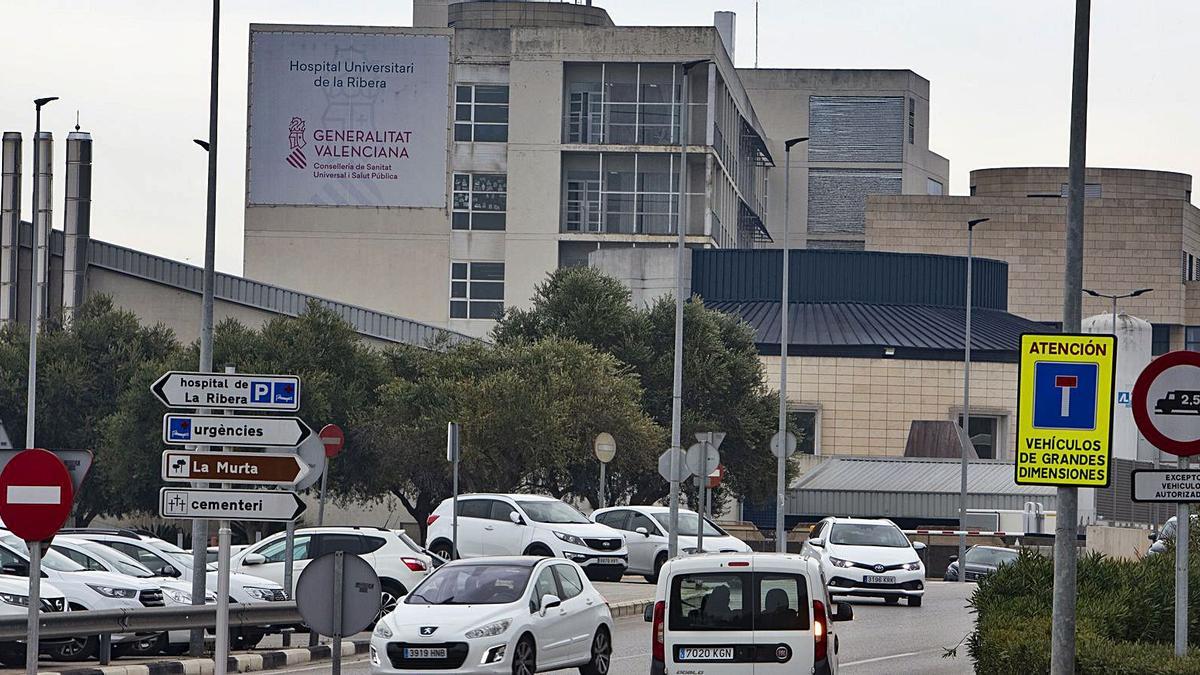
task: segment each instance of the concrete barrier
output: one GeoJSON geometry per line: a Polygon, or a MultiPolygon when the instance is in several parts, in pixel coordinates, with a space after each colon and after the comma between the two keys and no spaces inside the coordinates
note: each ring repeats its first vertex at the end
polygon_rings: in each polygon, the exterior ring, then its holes
{"type": "Polygon", "coordinates": [[[1145,555],[1151,543],[1148,539],[1149,530],[1139,528],[1117,527],[1089,525],[1086,532],[1086,550],[1090,552],[1095,551],[1113,558],[1135,559],[1145,555]]]}

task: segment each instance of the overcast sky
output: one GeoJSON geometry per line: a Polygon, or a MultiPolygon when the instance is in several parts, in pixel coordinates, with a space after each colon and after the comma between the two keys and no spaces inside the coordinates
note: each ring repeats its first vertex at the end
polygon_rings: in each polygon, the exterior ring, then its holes
{"type": "MultiPolygon", "coordinates": [[[[5,39],[0,51],[0,130],[19,130],[30,140],[34,126],[32,98],[54,94],[62,98],[45,109],[42,127],[56,134],[55,223],[61,228],[63,144],[79,110],[81,127],[94,136],[93,237],[198,264],[202,262],[206,167],[204,154],[190,139],[207,136],[210,6],[204,1],[121,0],[0,0],[5,39]]],[[[1058,0],[762,0],[760,8],[759,63],[761,67],[830,68],[910,68],[931,81],[931,148],[950,159],[952,194],[963,194],[972,168],[1021,165],[1066,165],[1073,2],[1058,0]]],[[[1088,164],[1200,172],[1200,88],[1195,85],[1195,26],[1200,24],[1200,3],[1190,0],[1156,0],[1136,3],[1096,0],[1093,5],[1088,164]]],[[[410,2],[396,0],[224,0],[222,23],[218,269],[241,272],[244,184],[248,23],[411,25],[410,2]]],[[[709,25],[715,9],[738,12],[737,66],[754,66],[754,0],[594,0],[623,25],[709,25]]],[[[25,217],[31,212],[26,180],[25,217]]]]}

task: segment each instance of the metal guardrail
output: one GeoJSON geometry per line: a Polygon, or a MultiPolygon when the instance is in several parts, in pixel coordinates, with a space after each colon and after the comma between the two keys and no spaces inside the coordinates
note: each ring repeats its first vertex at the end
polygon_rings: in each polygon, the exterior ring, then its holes
{"type": "MultiPolygon", "coordinates": [[[[180,606],[44,613],[40,617],[40,639],[56,639],[105,634],[150,633],[198,628],[216,628],[217,604],[200,606],[180,606]]],[[[229,625],[233,627],[301,624],[302,620],[295,601],[265,603],[230,603],[229,608],[229,625]]],[[[28,634],[26,617],[0,619],[0,642],[24,639],[28,634]]]]}

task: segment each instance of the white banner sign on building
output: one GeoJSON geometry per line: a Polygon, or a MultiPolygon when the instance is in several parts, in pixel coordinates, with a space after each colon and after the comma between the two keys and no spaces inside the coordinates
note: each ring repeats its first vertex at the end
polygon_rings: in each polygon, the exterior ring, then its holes
{"type": "Polygon", "coordinates": [[[336,32],[289,32],[252,28],[250,42],[248,203],[252,205],[419,207],[443,208],[446,202],[446,163],[448,104],[449,39],[445,36],[336,32]]]}

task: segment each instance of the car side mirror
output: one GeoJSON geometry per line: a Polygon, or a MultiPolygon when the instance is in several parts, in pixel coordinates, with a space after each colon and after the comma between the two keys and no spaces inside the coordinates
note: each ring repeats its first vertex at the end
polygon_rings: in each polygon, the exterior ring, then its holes
{"type": "Polygon", "coordinates": [[[645,622],[653,622],[654,608],[654,604],[648,604],[644,606],[643,614],[643,618],[645,622]]]}
{"type": "Polygon", "coordinates": [[[922,551],[927,548],[926,543],[918,541],[912,543],[914,550],[918,551],[922,551]]]}
{"type": "Polygon", "coordinates": [[[834,605],[835,609],[831,619],[835,622],[851,621],[854,617],[853,607],[850,603],[844,602],[835,602],[834,605]]]}
{"type": "Polygon", "coordinates": [[[551,594],[542,595],[540,606],[540,613],[543,618],[546,614],[547,610],[561,606],[561,600],[558,596],[551,594]]]}
{"type": "Polygon", "coordinates": [[[248,565],[258,565],[265,564],[267,561],[266,557],[257,553],[248,553],[243,559],[243,564],[248,565]]]}
{"type": "Polygon", "coordinates": [[[649,537],[649,530],[645,527],[639,527],[635,529],[635,532],[644,536],[645,537],[649,537]]]}
{"type": "Polygon", "coordinates": [[[955,562],[959,559],[957,555],[950,555],[949,557],[949,561],[951,562],[955,562]]]}
{"type": "Polygon", "coordinates": [[[807,543],[814,547],[823,548],[825,543],[822,538],[818,537],[819,538],[814,538],[807,540],[807,543]]]}
{"type": "Polygon", "coordinates": [[[1156,541],[1158,539],[1158,535],[1156,531],[1151,531],[1148,535],[1148,540],[1152,542],[1156,541]]]}
{"type": "Polygon", "coordinates": [[[520,525],[524,524],[522,517],[515,511],[511,511],[509,515],[509,519],[512,523],[520,525]]]}

